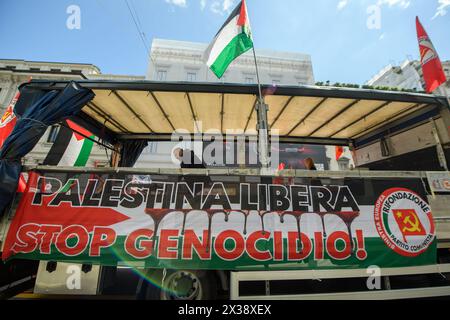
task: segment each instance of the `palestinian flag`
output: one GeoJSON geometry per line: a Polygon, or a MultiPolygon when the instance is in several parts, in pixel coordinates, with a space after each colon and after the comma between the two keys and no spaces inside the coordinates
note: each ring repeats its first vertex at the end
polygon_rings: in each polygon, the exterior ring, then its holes
{"type": "Polygon", "coordinates": [[[65,166],[69,167],[73,166],[77,167],[81,167],[86,165],[93,147],[95,137],[92,133],[69,120],[65,120],[69,128],[61,126],[56,139],[45,160],[44,161],[44,165],[59,166],[65,166]]]}
{"type": "Polygon", "coordinates": [[[228,19],[216,35],[213,41],[207,49],[205,54],[207,61],[207,65],[218,78],[221,78],[230,64],[238,57],[253,47],[253,41],[246,7],[245,0],[242,0],[238,6],[234,10],[228,19]]]}

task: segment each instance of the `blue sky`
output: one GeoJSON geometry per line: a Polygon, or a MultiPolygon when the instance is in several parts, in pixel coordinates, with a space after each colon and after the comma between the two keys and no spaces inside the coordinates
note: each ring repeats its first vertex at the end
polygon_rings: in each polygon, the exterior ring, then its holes
{"type": "MultiPolygon", "coordinates": [[[[389,63],[399,63],[408,57],[418,59],[418,53],[414,17],[419,15],[443,61],[450,59],[450,0],[247,0],[256,47],[260,48],[311,54],[316,81],[346,82],[362,84],[389,63]],[[373,12],[380,12],[379,28],[367,28],[368,19],[373,22],[373,12]]],[[[24,59],[29,60],[91,63],[96,65],[105,73],[144,75],[148,65],[147,54],[124,0],[0,0],[0,58],[24,59]],[[77,5],[81,11],[81,29],[70,30],[65,26],[69,15],[65,12],[70,5],[77,5]]],[[[127,0],[136,9],[141,27],[149,42],[155,37],[189,41],[209,42],[238,0],[127,0]]]]}

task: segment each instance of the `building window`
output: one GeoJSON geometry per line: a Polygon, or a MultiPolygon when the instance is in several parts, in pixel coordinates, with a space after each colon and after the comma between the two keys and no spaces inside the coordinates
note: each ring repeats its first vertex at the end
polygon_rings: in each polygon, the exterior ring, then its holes
{"type": "Polygon", "coordinates": [[[61,69],[55,68],[51,68],[50,71],[53,72],[61,72],[61,69]]]}
{"type": "Polygon", "coordinates": [[[99,168],[101,168],[110,167],[110,166],[109,162],[106,161],[96,160],[94,162],[94,167],[99,168]]]}
{"type": "Polygon", "coordinates": [[[16,66],[6,66],[6,70],[7,69],[13,70],[16,69],[16,66]]]}
{"type": "Polygon", "coordinates": [[[160,81],[166,81],[167,77],[167,71],[165,70],[158,70],[157,73],[157,80],[160,81]]]}
{"type": "Polygon", "coordinates": [[[342,158],[338,160],[338,162],[339,170],[344,171],[349,170],[349,166],[350,162],[349,159],[345,158],[342,158]]]}
{"type": "Polygon", "coordinates": [[[157,153],[158,146],[158,142],[150,142],[149,145],[150,149],[152,153],[157,153]]]}
{"type": "Polygon", "coordinates": [[[156,142],[149,142],[147,147],[143,150],[142,154],[147,155],[155,154],[157,153],[157,149],[158,143],[156,142]]]}
{"type": "Polygon", "coordinates": [[[187,81],[190,82],[196,81],[196,75],[198,75],[194,72],[188,72],[187,75],[187,81]]]}
{"type": "Polygon", "coordinates": [[[279,85],[281,82],[281,80],[277,79],[273,79],[272,82],[273,85],[279,85]]]}
{"type": "Polygon", "coordinates": [[[60,129],[59,125],[53,125],[52,127],[51,125],[50,131],[47,138],[47,143],[53,143],[55,142],[60,129]]]}
{"type": "Polygon", "coordinates": [[[34,72],[39,71],[40,71],[40,68],[30,68],[30,71],[34,72]]]}

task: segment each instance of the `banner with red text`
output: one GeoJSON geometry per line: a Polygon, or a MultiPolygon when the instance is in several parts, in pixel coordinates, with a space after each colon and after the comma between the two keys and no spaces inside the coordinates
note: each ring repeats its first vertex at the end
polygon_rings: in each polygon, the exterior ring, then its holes
{"type": "Polygon", "coordinates": [[[382,267],[395,267],[436,264],[436,250],[435,227],[421,179],[346,178],[339,180],[312,178],[277,178],[254,176],[210,176],[210,180],[200,176],[103,174],[81,174],[33,172],[8,233],[3,252],[3,260],[13,258],[64,261],[109,265],[127,265],[135,267],[240,270],[342,268],[360,268],[375,265],[382,267]]]}

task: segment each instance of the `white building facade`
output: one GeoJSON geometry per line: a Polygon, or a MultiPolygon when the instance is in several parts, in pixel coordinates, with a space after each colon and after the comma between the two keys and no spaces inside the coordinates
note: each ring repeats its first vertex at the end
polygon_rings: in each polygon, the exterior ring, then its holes
{"type": "MultiPolygon", "coordinates": [[[[152,43],[151,54],[147,76],[147,80],[164,81],[212,82],[217,83],[238,83],[253,84],[257,83],[256,71],[253,53],[250,51],[237,58],[228,69],[222,78],[218,79],[209,69],[206,65],[204,57],[204,53],[207,48],[208,44],[159,39],[154,39],[152,43]]],[[[305,54],[273,51],[265,50],[256,50],[260,79],[261,83],[266,84],[295,85],[314,85],[314,80],[312,64],[310,56],[305,54]]]]}
{"type": "MultiPolygon", "coordinates": [[[[368,85],[375,86],[383,86],[420,91],[424,91],[425,86],[422,69],[420,62],[416,60],[405,60],[403,63],[397,66],[389,65],[382,69],[380,72],[367,82],[368,85]]],[[[442,63],[445,75],[448,81],[444,87],[450,95],[450,61],[444,61],[442,63]]]]}
{"type": "MultiPolygon", "coordinates": [[[[255,64],[253,53],[250,51],[237,58],[230,66],[220,80],[210,71],[205,62],[204,53],[209,44],[160,39],[154,39],[152,43],[150,60],[146,78],[153,81],[181,82],[220,83],[256,84],[257,80],[255,64]]],[[[262,84],[298,86],[315,85],[311,56],[307,54],[256,49],[259,75],[262,84]]],[[[176,167],[177,163],[173,161],[171,151],[176,147],[177,143],[152,143],[145,151],[136,166],[176,167]]],[[[340,161],[335,160],[335,147],[325,147],[328,160],[328,169],[333,170],[347,169],[354,165],[351,155],[347,147],[340,161]]]]}

